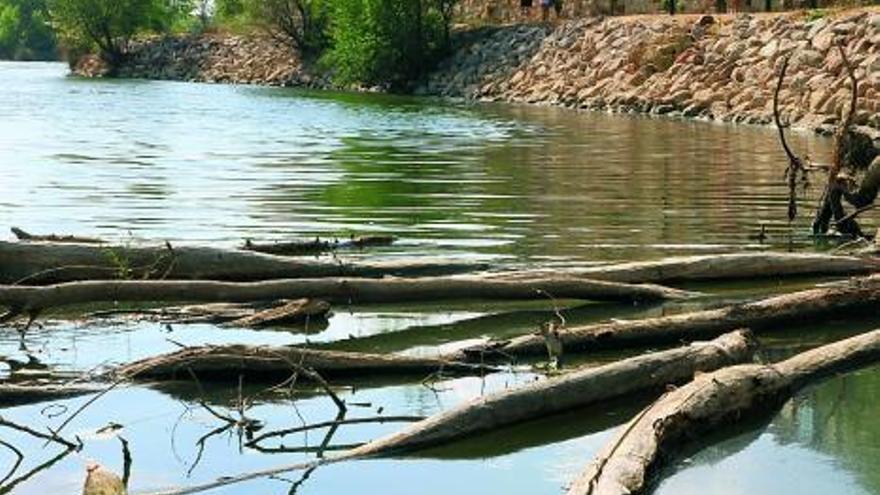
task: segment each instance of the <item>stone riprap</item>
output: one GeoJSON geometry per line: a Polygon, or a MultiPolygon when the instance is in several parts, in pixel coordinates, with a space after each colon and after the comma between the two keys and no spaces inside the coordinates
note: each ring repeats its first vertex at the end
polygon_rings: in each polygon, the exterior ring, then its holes
{"type": "MultiPolygon", "coordinates": [[[[321,88],[329,86],[328,78],[306,68],[292,48],[268,37],[215,34],[208,34],[199,36],[175,36],[148,38],[133,43],[126,61],[117,71],[117,77],[216,83],[251,84],[321,88]]],[[[104,75],[108,68],[94,56],[81,59],[74,68],[74,72],[81,75],[94,77],[104,75]]]]}
{"type": "Polygon", "coordinates": [[[554,105],[585,109],[681,115],[728,122],[772,123],[773,93],[783,58],[792,56],[787,78],[780,94],[781,114],[795,127],[826,132],[838,121],[842,109],[849,105],[850,93],[846,70],[836,45],[843,44],[859,80],[859,110],[855,123],[880,129],[880,12],[861,10],[808,21],[803,13],[770,15],[586,18],[560,23],[553,30],[515,25],[496,29],[462,46],[430,77],[421,92],[472,99],[554,105]]]}
{"type": "MultiPolygon", "coordinates": [[[[728,122],[764,124],[772,123],[772,105],[777,76],[784,58],[791,57],[788,76],[780,94],[781,114],[793,127],[827,133],[833,129],[850,98],[848,75],[836,45],[843,45],[859,79],[859,110],[854,122],[880,130],[880,9],[862,9],[841,12],[822,19],[809,19],[805,13],[722,16],[640,16],[573,19],[548,26],[537,24],[518,24],[489,27],[458,33],[455,51],[417,88],[416,93],[480,100],[556,105],[580,109],[676,115],[728,122]]],[[[331,88],[330,78],[305,68],[292,49],[269,38],[211,34],[202,36],[150,38],[136,43],[128,60],[117,72],[122,77],[209,82],[331,88]]],[[[100,75],[104,69],[93,57],[83,59],[74,70],[83,75],[100,75]]]]}

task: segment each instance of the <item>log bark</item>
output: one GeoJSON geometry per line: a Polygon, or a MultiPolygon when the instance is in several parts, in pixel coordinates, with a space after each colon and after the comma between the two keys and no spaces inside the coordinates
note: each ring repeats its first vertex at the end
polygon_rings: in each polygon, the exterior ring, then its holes
{"type": "Polygon", "coordinates": [[[57,235],[53,234],[45,235],[37,235],[29,233],[17,227],[11,227],[11,231],[20,241],[39,242],[77,243],[94,244],[101,244],[106,242],[97,238],[85,237],[70,235],[57,235]]]}
{"type": "Polygon", "coordinates": [[[721,280],[790,277],[799,276],[835,276],[867,274],[880,271],[880,260],[871,257],[839,256],[815,253],[788,253],[762,252],[718,255],[675,257],[655,261],[623,263],[599,266],[576,270],[577,275],[602,280],[631,283],[660,283],[721,280]]]}
{"type": "Polygon", "coordinates": [[[113,373],[122,378],[160,380],[191,379],[190,370],[201,380],[236,380],[242,375],[246,376],[249,382],[264,379],[286,378],[299,369],[311,369],[325,377],[358,376],[366,374],[385,375],[427,375],[441,370],[452,373],[475,373],[489,368],[468,363],[460,363],[441,358],[428,358],[316,350],[294,347],[284,347],[230,345],[188,348],[172,353],[139,361],[117,368],[113,373]]]}
{"type": "Polygon", "coordinates": [[[357,250],[369,247],[390,246],[395,240],[394,236],[382,235],[371,235],[369,236],[353,237],[343,240],[336,239],[332,240],[323,240],[319,238],[309,241],[300,241],[265,243],[257,243],[247,240],[242,249],[268,254],[283,256],[296,256],[325,253],[341,250],[357,250]]]}
{"type": "Polygon", "coordinates": [[[690,380],[697,371],[707,371],[751,360],[756,345],[748,331],[735,331],[708,342],[701,342],[674,349],[637,356],[598,367],[579,370],[521,387],[479,398],[415,424],[401,432],[374,441],[352,451],[349,455],[357,457],[391,454],[439,445],[478,433],[580,407],[600,404],[605,401],[641,391],[659,389],[667,385],[690,380]]]}
{"type": "Polygon", "coordinates": [[[86,280],[140,279],[211,280],[238,282],[295,278],[338,277],[427,276],[445,275],[483,270],[488,268],[487,264],[442,260],[369,262],[346,263],[331,261],[296,259],[238,250],[226,250],[209,247],[177,246],[117,246],[76,243],[38,242],[19,243],[0,241],[0,283],[46,284],[86,280]]]}
{"type": "MultiPolygon", "coordinates": [[[[629,347],[643,345],[667,344],[712,337],[737,328],[748,328],[760,330],[780,323],[829,317],[842,312],[863,310],[874,307],[880,302],[880,275],[856,279],[831,287],[806,290],[721,308],[632,321],[619,321],[562,329],[560,335],[566,352],[629,347]]],[[[491,356],[519,356],[540,355],[546,353],[544,339],[538,335],[530,334],[511,339],[472,347],[463,351],[464,356],[457,358],[481,360],[491,356]]]]}
{"type": "Polygon", "coordinates": [[[250,315],[239,318],[224,324],[223,326],[234,327],[259,328],[274,325],[292,324],[325,319],[330,311],[330,304],[325,301],[310,299],[299,299],[294,301],[288,301],[278,306],[263,310],[250,315]]]}
{"type": "Polygon", "coordinates": [[[315,323],[309,328],[316,329],[326,328],[327,316],[331,307],[326,301],[311,299],[298,299],[293,301],[262,301],[250,303],[212,303],[154,308],[130,309],[115,309],[98,311],[87,314],[85,318],[118,319],[141,321],[148,321],[172,324],[187,324],[204,323],[225,326],[258,328],[271,325],[284,325],[306,323],[315,323]]]}
{"type": "Polygon", "coordinates": [[[470,299],[485,300],[527,300],[546,299],[548,294],[560,298],[606,301],[645,301],[687,298],[693,293],[652,285],[637,285],[579,279],[570,277],[506,280],[463,277],[437,277],[410,279],[336,279],[332,278],[279,280],[245,283],[207,281],[89,281],[65,283],[47,286],[0,286],[0,305],[10,307],[15,312],[37,312],[43,309],[67,305],[102,302],[167,301],[215,302],[239,302],[270,301],[282,299],[315,298],[344,303],[379,303],[470,299]]]}
{"type": "Polygon", "coordinates": [[[716,430],[722,425],[740,421],[749,415],[773,410],[799,388],[830,374],[880,362],[880,329],[805,352],[780,363],[769,365],[740,365],[697,376],[691,383],[665,395],[644,410],[620,430],[619,434],[608,444],[569,489],[568,495],[617,495],[645,493],[649,490],[656,472],[680,446],[701,434],[716,430]]]}
{"type": "Polygon", "coordinates": [[[39,383],[7,383],[0,385],[0,407],[12,407],[74,397],[87,394],[100,392],[102,388],[97,386],[89,385],[66,385],[39,383]]]}

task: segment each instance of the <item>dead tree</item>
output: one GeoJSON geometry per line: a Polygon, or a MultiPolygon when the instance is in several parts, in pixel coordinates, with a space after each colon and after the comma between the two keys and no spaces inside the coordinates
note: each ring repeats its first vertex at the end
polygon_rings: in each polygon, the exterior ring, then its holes
{"type": "MultiPolygon", "coordinates": [[[[855,217],[859,214],[872,208],[880,187],[880,160],[876,160],[878,154],[870,137],[852,129],[858,105],[858,79],[843,47],[837,46],[851,86],[851,96],[848,110],[841,120],[834,134],[834,147],[831,165],[827,169],[827,181],[812,223],[813,234],[818,235],[827,233],[833,223],[839,233],[855,237],[865,237],[855,217]],[[849,215],[843,204],[844,200],[857,209],[849,215]],[[857,184],[859,174],[862,182],[857,184]]],[[[787,57],[782,65],[774,96],[774,118],[783,148],[789,160],[785,175],[789,189],[788,217],[791,222],[797,216],[797,200],[796,196],[798,184],[808,185],[808,174],[812,169],[806,162],[792,151],[785,139],[784,125],[781,120],[778,102],[789,62],[787,57]]]]}

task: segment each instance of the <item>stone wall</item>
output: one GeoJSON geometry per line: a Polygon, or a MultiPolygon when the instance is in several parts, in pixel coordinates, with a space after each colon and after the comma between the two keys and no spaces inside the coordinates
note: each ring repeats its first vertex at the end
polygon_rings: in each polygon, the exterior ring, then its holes
{"type": "MultiPolygon", "coordinates": [[[[116,76],[123,77],[162,80],[176,80],[200,82],[310,87],[321,88],[329,86],[328,80],[305,67],[292,49],[269,38],[210,34],[199,36],[171,37],[157,37],[138,41],[130,49],[130,55],[124,65],[118,69],[116,76]]],[[[94,57],[85,57],[74,68],[74,72],[86,76],[102,76],[108,69],[94,57]]]]}
{"type": "MultiPolygon", "coordinates": [[[[599,15],[624,15],[661,13],[663,9],[663,0],[561,0],[561,13],[563,18],[570,19],[599,15]]],[[[460,21],[470,23],[507,23],[528,21],[520,7],[520,0],[459,0],[457,16],[460,21]]],[[[760,12],[766,10],[767,0],[677,0],[677,10],[682,13],[724,13],[735,8],[743,12],[760,12]]],[[[809,0],[770,0],[770,5],[773,11],[801,8],[806,8],[809,0]]],[[[530,14],[531,21],[540,17],[540,0],[534,0],[530,14]]],[[[827,6],[831,0],[816,0],[816,5],[822,7],[827,6]]]]}
{"type": "Polygon", "coordinates": [[[859,112],[855,122],[880,128],[880,13],[873,9],[845,13],[832,19],[807,20],[803,14],[722,16],[591,18],[568,21],[549,28],[514,26],[498,28],[463,46],[433,74],[421,92],[483,100],[559,105],[573,108],[680,115],[713,120],[766,124],[772,122],[772,101],[776,77],[784,57],[791,57],[789,72],[780,95],[782,113],[794,126],[824,132],[834,125],[849,99],[848,79],[836,43],[844,45],[859,79],[859,112]]]}
{"type": "MultiPolygon", "coordinates": [[[[772,99],[778,71],[784,58],[791,57],[790,71],[781,92],[782,115],[796,127],[826,132],[834,126],[849,97],[847,74],[835,44],[843,43],[859,77],[859,111],[855,122],[880,129],[880,9],[846,11],[832,18],[809,20],[803,13],[724,16],[651,16],[584,18],[547,25],[521,24],[482,27],[458,34],[456,51],[418,88],[418,93],[471,99],[553,105],[579,109],[680,115],[710,120],[764,124],[772,122],[772,99]]],[[[268,39],[208,34],[200,37],[156,38],[139,42],[118,75],[125,77],[330,88],[329,78],[309,71],[289,48],[268,39]]],[[[74,71],[84,75],[100,75],[105,68],[93,58],[83,60],[74,71]]]]}

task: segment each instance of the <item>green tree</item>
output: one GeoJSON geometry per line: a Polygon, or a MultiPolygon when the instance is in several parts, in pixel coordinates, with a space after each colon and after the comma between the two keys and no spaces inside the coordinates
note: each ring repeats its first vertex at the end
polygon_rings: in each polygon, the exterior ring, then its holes
{"type": "Polygon", "coordinates": [[[56,51],[54,34],[47,22],[46,7],[44,0],[0,0],[0,58],[9,59],[36,60],[55,59],[56,51]]]}
{"type": "Polygon", "coordinates": [[[309,55],[317,54],[327,46],[328,39],[327,32],[328,0],[248,0],[246,4],[247,12],[257,25],[278,41],[291,45],[302,53],[309,55]]]}
{"type": "Polygon", "coordinates": [[[330,16],[331,48],[324,60],[334,67],[337,80],[344,84],[360,83],[370,85],[383,85],[393,89],[400,89],[421,77],[448,47],[453,1],[449,0],[335,0],[331,3],[330,16]]]}
{"type": "Polygon", "coordinates": [[[168,29],[172,25],[173,21],[189,8],[190,3],[173,0],[48,0],[49,11],[56,31],[68,48],[75,51],[96,51],[112,67],[118,65],[123,59],[131,39],[137,33],[149,30],[159,31],[168,29]]]}

